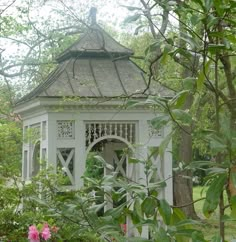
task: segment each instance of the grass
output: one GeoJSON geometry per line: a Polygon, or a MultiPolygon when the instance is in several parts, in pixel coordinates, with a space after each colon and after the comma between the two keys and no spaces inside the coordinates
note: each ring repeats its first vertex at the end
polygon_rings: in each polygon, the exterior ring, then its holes
{"type": "MultiPolygon", "coordinates": [[[[202,230],[204,234],[206,239],[210,239],[215,235],[219,234],[219,211],[218,207],[214,213],[213,213],[209,219],[206,219],[202,211],[204,200],[200,200],[202,201],[199,201],[194,204],[196,212],[203,222],[202,230]]],[[[229,241],[234,241],[236,238],[236,221],[232,222],[226,222],[225,225],[225,230],[226,240],[229,241]]],[[[195,200],[200,198],[205,197],[206,192],[207,188],[203,188],[203,187],[198,186],[193,188],[193,199],[195,200]]],[[[230,215],[230,208],[229,208],[225,210],[225,214],[230,215]]],[[[225,200],[227,204],[227,199],[225,195],[225,200]]]]}

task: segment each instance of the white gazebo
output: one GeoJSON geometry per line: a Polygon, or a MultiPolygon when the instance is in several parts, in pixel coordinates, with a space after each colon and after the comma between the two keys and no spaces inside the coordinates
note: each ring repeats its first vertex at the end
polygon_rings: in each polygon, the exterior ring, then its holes
{"type": "MultiPolygon", "coordinates": [[[[143,166],[140,164],[132,165],[127,162],[127,153],[120,156],[115,152],[126,147],[132,151],[137,158],[145,160],[151,149],[158,147],[163,139],[169,132],[168,126],[161,130],[155,131],[150,127],[150,121],[158,114],[144,106],[138,106],[127,109],[123,105],[129,96],[136,100],[143,100],[149,95],[167,96],[167,92],[163,87],[156,85],[148,86],[144,73],[130,58],[133,52],[120,44],[109,35],[97,24],[93,23],[84,35],[57,58],[58,66],[38,87],[18,101],[14,111],[19,114],[23,120],[24,137],[22,171],[23,179],[27,180],[36,175],[41,167],[39,161],[45,159],[47,166],[52,166],[55,170],[62,169],[68,179],[65,185],[69,188],[77,189],[83,185],[82,177],[85,171],[87,154],[95,147],[99,148],[104,159],[115,167],[115,171],[134,180],[139,181],[144,177],[143,166]]],[[[172,203],[172,159],[170,150],[171,144],[162,157],[153,157],[153,162],[157,165],[160,178],[166,180],[167,185],[163,192],[162,196],[172,203]]]]}

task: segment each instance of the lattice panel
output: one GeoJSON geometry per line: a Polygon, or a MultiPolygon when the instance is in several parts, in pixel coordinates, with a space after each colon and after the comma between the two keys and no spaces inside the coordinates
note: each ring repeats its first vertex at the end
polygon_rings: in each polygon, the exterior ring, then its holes
{"type": "Polygon", "coordinates": [[[70,121],[64,120],[62,121],[57,121],[57,135],[58,139],[74,139],[75,137],[75,126],[74,128],[75,124],[74,121],[70,121]]]}
{"type": "Polygon", "coordinates": [[[75,149],[73,148],[58,148],[57,151],[57,171],[62,173],[64,177],[63,181],[63,185],[74,185],[74,163],[75,149]]]}
{"type": "Polygon", "coordinates": [[[114,136],[121,137],[130,142],[130,143],[134,143],[136,138],[136,123],[132,122],[88,122],[84,125],[86,125],[86,145],[87,147],[97,139],[101,137],[113,135],[114,136]]]}

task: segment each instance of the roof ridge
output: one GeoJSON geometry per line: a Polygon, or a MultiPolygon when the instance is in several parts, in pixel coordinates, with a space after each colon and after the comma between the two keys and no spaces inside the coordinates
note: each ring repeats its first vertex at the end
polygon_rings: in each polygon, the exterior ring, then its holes
{"type": "Polygon", "coordinates": [[[58,62],[61,62],[70,57],[80,53],[83,54],[109,54],[109,53],[113,55],[124,55],[131,56],[134,52],[130,49],[121,44],[117,41],[110,35],[100,26],[97,24],[95,24],[90,26],[84,34],[73,44],[66,49],[56,58],[58,62]]]}

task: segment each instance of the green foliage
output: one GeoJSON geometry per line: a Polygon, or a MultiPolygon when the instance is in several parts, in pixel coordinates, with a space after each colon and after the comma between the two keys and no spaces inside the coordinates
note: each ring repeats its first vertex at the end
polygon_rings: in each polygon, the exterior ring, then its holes
{"type": "Polygon", "coordinates": [[[6,177],[11,177],[14,175],[18,175],[19,173],[21,161],[22,136],[22,132],[20,126],[19,128],[19,123],[11,122],[3,122],[5,123],[0,123],[0,162],[1,176],[6,177]]]}
{"type": "Polygon", "coordinates": [[[216,174],[212,179],[209,187],[206,194],[206,199],[203,208],[203,212],[206,217],[209,217],[216,209],[219,203],[220,197],[223,192],[224,186],[226,182],[227,176],[227,174],[225,173],[216,174]]]}
{"type": "Polygon", "coordinates": [[[86,164],[86,170],[84,175],[86,176],[84,177],[95,178],[93,179],[99,178],[103,175],[104,171],[104,164],[97,158],[96,157],[97,154],[94,152],[90,152],[87,157],[86,164]]]}
{"type": "MultiPolygon", "coordinates": [[[[182,242],[190,238],[198,238],[198,241],[205,241],[200,232],[195,229],[196,222],[186,219],[185,215],[178,208],[173,208],[163,199],[159,199],[157,195],[163,188],[163,181],[157,181],[152,177],[155,172],[155,168],[150,159],[146,161],[141,161],[145,168],[145,172],[147,181],[140,184],[129,179],[118,177],[114,174],[108,175],[98,178],[84,177],[90,185],[79,191],[63,192],[57,193],[53,184],[59,183],[52,180],[48,180],[47,189],[41,192],[43,198],[32,197],[26,200],[31,204],[37,204],[37,208],[38,214],[42,214],[43,218],[51,219],[60,229],[59,233],[62,239],[73,240],[79,241],[85,237],[89,241],[88,234],[99,241],[110,241],[114,240],[121,241],[127,241],[127,238],[122,230],[121,225],[127,223],[127,219],[132,222],[132,228],[137,230],[140,236],[128,238],[128,241],[159,241],[162,239],[167,242],[172,240],[182,242]],[[142,238],[142,233],[145,227],[149,229],[151,239],[142,238]],[[124,202],[120,203],[115,206],[107,208],[109,201],[121,201],[126,198],[124,202]],[[46,196],[48,190],[50,196],[46,196]],[[160,222],[160,217],[163,222],[160,222]]],[[[32,222],[37,224],[37,221],[32,222]]]]}

